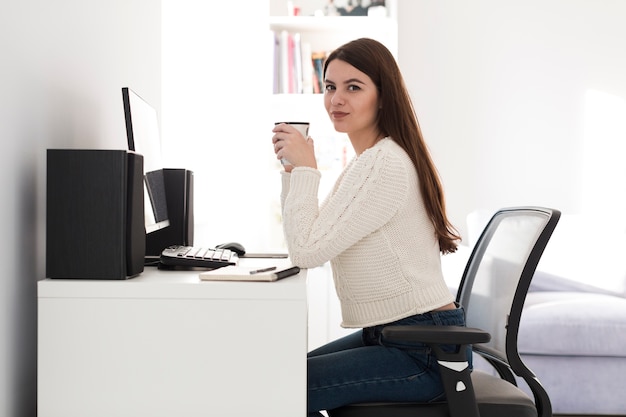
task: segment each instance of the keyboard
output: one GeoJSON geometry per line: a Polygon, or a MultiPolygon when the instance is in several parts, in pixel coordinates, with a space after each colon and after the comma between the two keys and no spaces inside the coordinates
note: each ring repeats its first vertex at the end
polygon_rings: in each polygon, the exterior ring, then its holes
{"type": "Polygon", "coordinates": [[[160,256],[160,263],[167,267],[188,267],[213,269],[231,265],[237,265],[239,258],[236,252],[226,249],[219,249],[174,245],[163,250],[160,256]]]}

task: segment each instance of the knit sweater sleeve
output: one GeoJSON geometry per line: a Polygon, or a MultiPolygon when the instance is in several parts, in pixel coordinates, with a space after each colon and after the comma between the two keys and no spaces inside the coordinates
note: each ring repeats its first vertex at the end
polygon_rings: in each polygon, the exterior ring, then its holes
{"type": "Polygon", "coordinates": [[[320,179],[319,171],[308,168],[295,168],[291,173],[283,176],[283,191],[282,195],[284,228],[289,254],[293,263],[306,268],[318,266],[332,259],[389,221],[396,213],[406,200],[409,180],[406,164],[402,163],[397,153],[391,152],[386,147],[373,147],[364,152],[349,165],[338,180],[333,190],[320,207],[317,197],[320,179]]]}

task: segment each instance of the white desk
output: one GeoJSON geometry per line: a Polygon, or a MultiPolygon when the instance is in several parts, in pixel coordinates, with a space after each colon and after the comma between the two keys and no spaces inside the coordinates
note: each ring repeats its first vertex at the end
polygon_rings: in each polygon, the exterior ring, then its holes
{"type": "MultiPolygon", "coordinates": [[[[149,268],[138,277],[123,281],[44,280],[38,283],[38,417],[197,416],[306,416],[306,398],[307,302],[305,269],[297,276],[270,283],[201,282],[196,272],[161,271],[149,268]]],[[[277,261],[241,259],[253,265],[277,261]]]]}

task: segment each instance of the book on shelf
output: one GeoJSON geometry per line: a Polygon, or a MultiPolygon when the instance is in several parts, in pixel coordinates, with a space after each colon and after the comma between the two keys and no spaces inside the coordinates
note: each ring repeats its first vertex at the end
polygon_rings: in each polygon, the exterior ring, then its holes
{"type": "Polygon", "coordinates": [[[289,74],[291,65],[290,61],[289,50],[289,32],[285,30],[280,32],[279,39],[279,59],[278,78],[280,81],[280,87],[278,93],[288,93],[290,88],[289,74]]]}
{"type": "Polygon", "coordinates": [[[317,52],[312,54],[312,61],[314,72],[314,91],[320,93],[324,91],[323,69],[327,54],[324,52],[317,52]]]}
{"type": "Polygon", "coordinates": [[[272,90],[275,94],[279,92],[281,88],[281,81],[279,76],[280,72],[278,69],[280,66],[280,42],[279,35],[275,32],[270,32],[272,45],[273,63],[273,88],[272,90]]]}
{"type": "Polygon", "coordinates": [[[293,52],[292,59],[293,64],[292,71],[292,93],[303,93],[303,66],[302,47],[301,37],[299,33],[294,33],[291,37],[292,44],[291,47],[293,52]]]}
{"type": "Polygon", "coordinates": [[[302,89],[303,93],[313,93],[313,73],[312,56],[311,47],[310,43],[306,42],[301,42],[302,68],[302,89]],[[309,65],[308,63],[312,63],[309,65]]]}
{"type": "Polygon", "coordinates": [[[323,64],[327,56],[327,52],[313,51],[310,43],[303,41],[300,33],[292,33],[286,30],[273,31],[273,93],[278,94],[300,94],[321,93],[323,89],[323,82],[322,78],[323,64]]]}

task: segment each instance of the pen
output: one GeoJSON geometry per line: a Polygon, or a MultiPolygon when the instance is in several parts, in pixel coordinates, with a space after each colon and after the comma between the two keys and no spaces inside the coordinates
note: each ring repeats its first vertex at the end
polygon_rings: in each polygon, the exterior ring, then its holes
{"type": "Polygon", "coordinates": [[[255,270],[250,271],[250,274],[253,275],[259,273],[272,271],[276,269],[276,266],[271,266],[273,267],[269,267],[255,270]]]}
{"type": "Polygon", "coordinates": [[[298,274],[300,272],[300,268],[298,266],[294,266],[284,270],[276,272],[276,277],[277,279],[281,279],[294,275],[298,274]]]}

